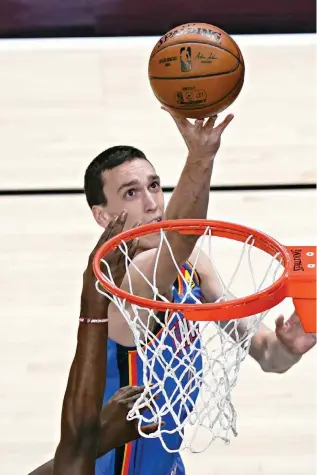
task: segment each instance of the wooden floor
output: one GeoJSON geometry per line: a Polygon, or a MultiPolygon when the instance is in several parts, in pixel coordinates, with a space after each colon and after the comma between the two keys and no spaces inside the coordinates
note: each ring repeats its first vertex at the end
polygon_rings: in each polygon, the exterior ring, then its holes
{"type": "MultiPolygon", "coordinates": [[[[0,92],[0,189],[82,186],[84,169],[95,154],[107,146],[124,141],[144,148],[162,175],[164,185],[176,185],[185,150],[168,118],[161,113],[146,83],[146,57],[156,40],[130,39],[128,44],[119,38],[116,44],[112,41],[0,42],[1,87],[0,92]],[[121,57],[128,46],[129,54],[124,56],[129,71],[125,77],[121,57]]],[[[0,197],[1,232],[0,237],[1,330],[0,335],[0,457],[1,475],[24,474],[53,455],[59,435],[61,403],[75,346],[82,273],[89,253],[100,232],[91,217],[83,195],[71,196],[0,197]]],[[[312,66],[314,59],[313,38],[295,37],[237,38],[247,60],[248,80],[242,95],[233,108],[236,118],[224,141],[223,149],[217,160],[214,184],[311,182],[316,179],[315,160],[314,112],[315,86],[312,66]]],[[[203,455],[184,454],[188,475],[316,475],[316,349],[285,375],[264,374],[250,358],[243,365],[234,397],[238,414],[238,437],[228,446],[216,442],[203,455]]],[[[263,230],[285,244],[310,244],[316,242],[316,197],[313,191],[268,191],[264,192],[225,192],[210,194],[209,218],[236,222],[263,230]]],[[[292,308],[291,302],[286,301],[268,315],[266,323],[273,328],[275,316],[282,310],[288,316],[292,308]]],[[[218,258],[227,268],[231,264],[225,252],[220,250],[218,258]]]]}

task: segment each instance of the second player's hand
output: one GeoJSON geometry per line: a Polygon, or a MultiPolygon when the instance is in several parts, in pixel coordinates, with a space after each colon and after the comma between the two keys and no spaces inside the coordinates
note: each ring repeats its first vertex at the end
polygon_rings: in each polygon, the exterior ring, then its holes
{"type": "MultiPolygon", "coordinates": [[[[104,318],[107,313],[109,302],[105,296],[96,290],[95,286],[96,280],[93,270],[93,260],[96,253],[100,246],[114,236],[122,232],[127,218],[127,214],[124,210],[119,216],[114,217],[109,223],[94,249],[89,256],[88,264],[83,276],[83,286],[81,298],[81,314],[87,318],[104,318]]],[[[124,254],[118,249],[104,257],[110,268],[116,285],[120,285],[124,276],[126,271],[124,254]]],[[[129,257],[132,259],[136,251],[137,245],[137,240],[129,242],[127,245],[129,257]]],[[[104,269],[106,275],[108,270],[104,269]]]]}
{"type": "Polygon", "coordinates": [[[316,333],[306,333],[303,328],[298,314],[294,311],[290,317],[285,323],[283,315],[279,316],[276,320],[276,327],[275,331],[278,339],[290,353],[300,356],[302,355],[311,349],[316,345],[316,333]]]}
{"type": "MultiPolygon", "coordinates": [[[[101,430],[98,447],[98,452],[101,455],[107,451],[110,443],[111,448],[112,448],[121,446],[140,437],[137,426],[138,420],[128,421],[127,418],[128,413],[131,409],[144,390],[144,386],[127,386],[119,389],[103,408],[101,412],[101,430]]],[[[151,424],[142,427],[143,432],[147,434],[155,432],[158,428],[158,424],[151,424]]],[[[165,424],[163,423],[161,427],[165,424]]]]}
{"type": "Polygon", "coordinates": [[[229,114],[219,125],[215,126],[217,116],[213,116],[205,120],[203,119],[197,119],[193,125],[188,119],[179,116],[172,110],[162,105],[162,109],[166,111],[171,115],[177,126],[187,146],[190,156],[201,159],[209,159],[214,158],[220,146],[222,133],[233,119],[233,114],[229,114]]]}

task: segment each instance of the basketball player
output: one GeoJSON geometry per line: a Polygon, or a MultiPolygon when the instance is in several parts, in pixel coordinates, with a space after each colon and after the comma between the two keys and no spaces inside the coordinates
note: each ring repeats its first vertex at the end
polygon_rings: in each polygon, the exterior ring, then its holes
{"type": "MultiPolygon", "coordinates": [[[[215,117],[208,119],[206,123],[200,119],[193,124],[169,111],[173,118],[188,148],[188,155],[182,174],[168,205],[164,211],[164,198],[159,179],[153,167],[142,152],[132,147],[114,147],[100,154],[88,167],[85,176],[85,191],[88,203],[98,224],[104,228],[112,215],[126,209],[129,214],[124,229],[130,229],[136,220],[143,224],[164,219],[206,218],[209,196],[210,181],[214,160],[220,145],[221,135],[233,117],[229,116],[215,128],[215,117]]],[[[302,355],[316,344],[316,336],[303,332],[298,315],[294,313],[285,324],[283,315],[277,319],[275,333],[261,324],[251,343],[250,353],[264,371],[283,373],[299,361],[302,355]]],[[[183,475],[185,470],[179,454],[170,454],[164,450],[159,439],[140,439],[97,459],[95,475],[183,475]]],[[[134,345],[133,336],[120,312],[111,304],[109,308],[109,327],[107,381],[104,402],[121,386],[126,385],[134,373],[137,384],[142,383],[142,363],[138,358],[134,345]]],[[[192,293],[203,301],[214,302],[222,295],[222,289],[208,256],[202,254],[197,263],[192,293]]],[[[162,246],[156,274],[156,286],[161,294],[178,301],[183,297],[182,290],[175,285],[176,270],[167,249],[162,246]]],[[[138,253],[133,261],[148,279],[152,278],[158,243],[158,236],[140,237],[138,253]]],[[[190,261],[195,261],[195,245],[197,237],[172,233],[169,240],[177,264],[191,270],[190,261]]],[[[135,294],[151,298],[152,290],[131,266],[130,273],[135,294]]],[[[169,441],[169,446],[179,447],[182,439],[175,434],[169,441]]],[[[247,323],[242,319],[239,323],[239,332],[243,334],[247,323]]],[[[200,369],[202,362],[193,353],[196,369],[200,369]]],[[[125,290],[129,290],[126,276],[120,286],[125,290]]],[[[166,418],[166,428],[171,428],[174,422],[166,418]]],[[[165,390],[170,393],[176,389],[173,385],[165,390]]],[[[185,303],[193,303],[189,296],[185,303]]],[[[169,323],[177,326],[177,320],[169,323]]],[[[192,394],[191,399],[195,400],[196,394],[192,394]]],[[[182,315],[178,315],[179,320],[183,319],[182,315]]]]}
{"type": "MultiPolygon", "coordinates": [[[[128,412],[143,391],[144,387],[125,387],[120,389],[108,402],[101,411],[104,390],[106,371],[107,349],[106,341],[108,332],[107,316],[109,301],[106,297],[98,292],[95,287],[95,279],[92,268],[93,257],[98,247],[122,230],[128,215],[123,211],[119,217],[114,217],[110,222],[89,259],[87,268],[84,274],[81,302],[81,312],[76,353],[70,372],[63,404],[61,430],[61,438],[54,459],[34,471],[31,475],[94,475],[96,457],[139,437],[135,423],[127,422],[126,417],[128,412]]],[[[113,252],[107,259],[115,279],[120,286],[125,270],[124,260],[121,253],[113,252]]],[[[131,242],[129,251],[130,257],[134,255],[136,248],[136,242],[131,242]]],[[[157,425],[153,424],[146,427],[146,432],[150,433],[157,429],[157,425]]]]}

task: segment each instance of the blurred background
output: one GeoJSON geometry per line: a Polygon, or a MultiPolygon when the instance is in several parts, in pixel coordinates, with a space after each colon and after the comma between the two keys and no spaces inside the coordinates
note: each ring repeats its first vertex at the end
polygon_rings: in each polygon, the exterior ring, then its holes
{"type": "Polygon", "coordinates": [[[311,33],[315,32],[316,10],[316,3],[312,0],[275,0],[260,1],[242,0],[238,2],[232,0],[197,0],[193,2],[188,0],[162,0],[158,2],[154,0],[136,0],[132,2],[128,0],[44,0],[2,0],[0,8],[0,34],[4,37],[15,37],[101,36],[126,36],[159,35],[175,26],[188,22],[199,21],[217,25],[232,34],[291,33],[311,33]]]}
{"type": "MultiPolygon", "coordinates": [[[[184,164],[186,149],[171,119],[162,111],[149,86],[147,75],[147,65],[150,52],[160,36],[178,24],[196,21],[217,25],[233,35],[243,53],[246,65],[246,81],[240,96],[230,108],[236,117],[225,134],[213,173],[208,217],[240,223],[266,232],[285,244],[304,245],[316,242],[316,10],[314,0],[220,0],[160,0],[0,0],[0,7],[0,311],[2,327],[0,334],[0,475],[27,473],[53,456],[59,437],[61,406],[69,370],[75,349],[82,275],[90,252],[101,232],[91,215],[83,194],[83,175],[90,161],[103,150],[113,145],[130,144],[143,149],[161,176],[166,198],[170,198],[184,164]]],[[[234,398],[238,415],[238,438],[229,446],[214,444],[202,455],[184,454],[188,475],[316,475],[316,353],[314,349],[288,372],[282,375],[266,374],[249,358],[243,365],[234,398]]],[[[265,321],[274,330],[274,319],[281,311],[290,316],[292,303],[287,301],[271,311],[265,321]]],[[[221,247],[216,260],[231,269],[232,263],[221,247]]]]}

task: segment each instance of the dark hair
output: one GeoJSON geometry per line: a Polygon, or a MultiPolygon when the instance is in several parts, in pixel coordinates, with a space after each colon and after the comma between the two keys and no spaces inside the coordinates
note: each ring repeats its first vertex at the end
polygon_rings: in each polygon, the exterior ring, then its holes
{"type": "Polygon", "coordinates": [[[144,153],[135,147],[129,146],[114,146],[100,153],[89,165],[86,170],[84,180],[84,190],[88,204],[91,208],[95,205],[107,205],[107,200],[103,190],[102,172],[106,170],[110,170],[128,161],[131,161],[135,159],[140,158],[148,161],[144,153]]]}

